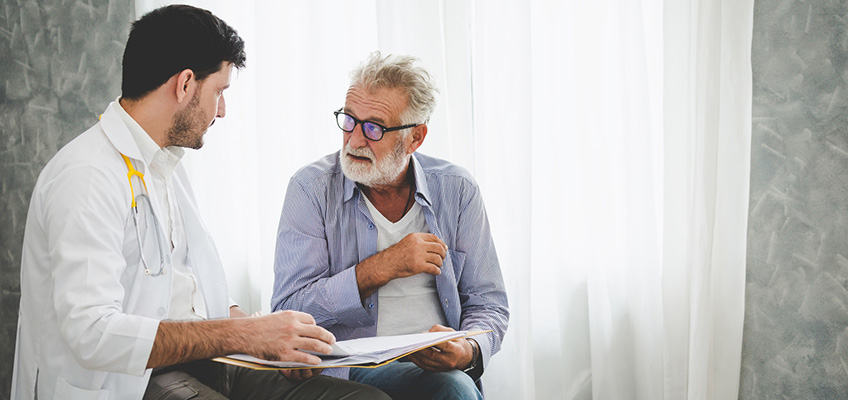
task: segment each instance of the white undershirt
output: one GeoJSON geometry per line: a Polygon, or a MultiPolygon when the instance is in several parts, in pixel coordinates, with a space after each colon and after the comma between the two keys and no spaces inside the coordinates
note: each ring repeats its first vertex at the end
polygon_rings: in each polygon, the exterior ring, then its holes
{"type": "Polygon", "coordinates": [[[205,302],[201,293],[198,289],[197,281],[192,271],[188,257],[185,226],[172,181],[172,176],[184,153],[183,148],[173,147],[160,148],[135,120],[122,108],[117,99],[114,103],[116,110],[129,130],[150,170],[145,173],[144,179],[148,185],[152,184],[156,196],[150,200],[157,203],[159,212],[158,218],[166,237],[165,241],[170,244],[172,268],[164,273],[173,273],[170,308],[167,319],[174,320],[190,320],[205,319],[207,315],[205,302]]]}
{"type": "MultiPolygon", "coordinates": [[[[426,332],[435,324],[448,325],[440,303],[434,275],[422,273],[412,276],[393,280],[378,290],[378,305],[377,336],[393,335],[426,332]]],[[[421,206],[414,202],[412,208],[395,224],[384,217],[365,196],[364,197],[378,231],[377,250],[382,251],[395,244],[411,233],[428,233],[429,231],[421,206]]]]}

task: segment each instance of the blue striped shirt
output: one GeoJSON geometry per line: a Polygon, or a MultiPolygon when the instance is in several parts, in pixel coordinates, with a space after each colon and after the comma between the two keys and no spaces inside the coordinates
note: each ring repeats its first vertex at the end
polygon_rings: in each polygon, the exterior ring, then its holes
{"type": "MultiPolygon", "coordinates": [[[[340,340],[375,336],[378,307],[376,291],[361,303],[354,266],[377,252],[377,230],[361,192],[355,184],[343,175],[338,151],[300,169],[289,181],[278,231],[275,259],[275,279],[271,305],[273,310],[297,310],[311,314],[319,325],[328,329],[340,340]]],[[[440,302],[450,327],[457,330],[493,330],[487,334],[474,336],[480,346],[484,370],[491,355],[498,351],[507,327],[509,315],[506,293],[482,198],[477,184],[466,170],[443,160],[416,153],[411,157],[416,184],[415,201],[422,207],[429,230],[446,243],[449,251],[436,281],[440,302]]],[[[330,368],[325,374],[347,378],[347,368],[330,368]]]]}

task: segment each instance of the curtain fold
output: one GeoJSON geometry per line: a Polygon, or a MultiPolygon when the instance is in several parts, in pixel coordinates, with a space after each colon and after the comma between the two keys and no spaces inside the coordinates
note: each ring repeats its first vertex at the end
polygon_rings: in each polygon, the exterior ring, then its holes
{"type": "MultiPolygon", "coordinates": [[[[235,27],[247,42],[248,62],[225,94],[229,113],[207,133],[205,147],[186,158],[201,210],[223,256],[233,298],[250,311],[269,311],[276,229],[287,180],[300,167],[341,147],[341,137],[330,113],[343,104],[350,70],[374,50],[419,56],[440,89],[427,140],[419,151],[457,163],[472,172],[482,189],[507,288],[512,316],[503,347],[487,367],[484,382],[487,399],[708,399],[737,397],[742,335],[750,138],[752,0],[613,0],[579,1],[460,0],[252,1],[200,0],[189,3],[209,9],[235,27]]],[[[164,3],[160,0],[137,0],[138,15],[164,3]]]]}
{"type": "Polygon", "coordinates": [[[753,19],[753,1],[666,1],[665,36],[666,51],[665,154],[666,165],[664,283],[667,352],[665,358],[665,397],[695,399],[736,398],[738,394],[744,307],[745,262],[750,161],[751,93],[752,88],[750,54],[753,19]]]}

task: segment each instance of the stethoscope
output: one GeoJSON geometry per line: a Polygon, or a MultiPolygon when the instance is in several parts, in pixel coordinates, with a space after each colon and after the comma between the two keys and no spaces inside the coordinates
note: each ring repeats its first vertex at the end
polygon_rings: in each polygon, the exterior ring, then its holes
{"type": "Polygon", "coordinates": [[[144,175],[133,167],[129,158],[121,153],[121,155],[127,166],[128,172],[127,176],[131,191],[132,201],[131,203],[133,223],[136,231],[138,247],[145,274],[149,276],[159,276],[165,273],[165,255],[162,244],[159,221],[153,209],[149,196],[144,193],[140,193],[137,197],[134,193],[132,178],[134,176],[140,180],[145,191],[149,193],[144,180],[144,175]],[[137,199],[146,204],[144,208],[148,209],[152,217],[159,256],[160,263],[158,271],[154,273],[149,267],[144,255],[141,235],[138,222],[138,204],[137,199]]]}

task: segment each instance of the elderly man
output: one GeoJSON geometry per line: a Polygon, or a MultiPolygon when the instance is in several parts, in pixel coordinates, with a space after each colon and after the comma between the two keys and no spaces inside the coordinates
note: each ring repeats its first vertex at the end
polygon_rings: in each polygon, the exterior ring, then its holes
{"type": "Polygon", "coordinates": [[[448,162],[417,153],[428,132],[427,122],[434,107],[436,88],[413,56],[383,56],[378,51],[353,72],[344,107],[334,113],[343,134],[343,149],[298,170],[289,183],[279,227],[275,264],[275,287],[271,308],[299,310],[313,315],[317,323],[343,339],[447,330],[492,330],[487,334],[456,340],[413,354],[406,359],[375,369],[329,370],[332,374],[377,387],[396,398],[483,398],[474,382],[480,378],[492,354],[498,351],[509,320],[506,294],[480,191],[469,172],[448,162]]]}

